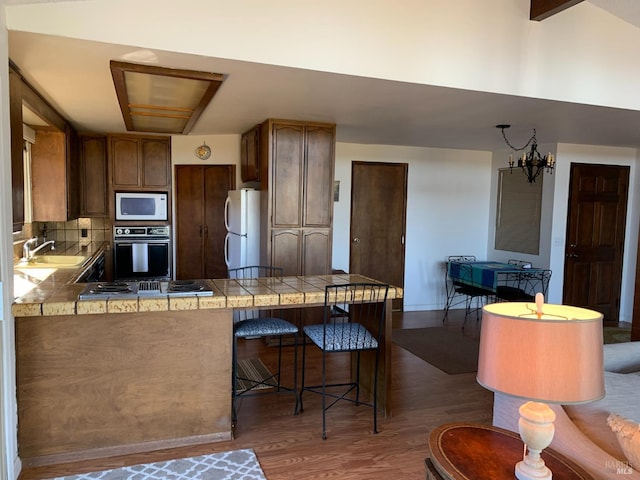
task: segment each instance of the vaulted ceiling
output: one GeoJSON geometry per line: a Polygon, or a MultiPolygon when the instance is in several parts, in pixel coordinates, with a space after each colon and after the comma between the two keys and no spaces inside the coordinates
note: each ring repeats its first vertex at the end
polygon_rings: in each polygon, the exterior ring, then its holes
{"type": "MultiPolygon", "coordinates": [[[[629,110],[448,88],[223,59],[214,59],[171,52],[156,52],[166,65],[223,73],[234,81],[225,83],[215,97],[215,108],[207,108],[192,130],[191,135],[239,134],[266,118],[312,119],[337,123],[337,139],[344,142],[491,150],[505,147],[501,135],[492,127],[500,123],[544,125],[548,135],[538,141],[628,146],[640,147],[640,112],[629,110]],[[414,102],[417,96],[429,101],[414,102]]],[[[122,57],[128,52],[124,46],[24,32],[9,31],[9,56],[21,69],[29,81],[65,116],[81,131],[110,132],[126,131],[108,68],[109,60],[122,57]]],[[[635,25],[640,26],[640,2],[636,0],[586,0],[635,25]]],[[[532,0],[532,12],[539,18],[545,18],[580,2],[574,1],[532,0]]],[[[37,3],[32,0],[4,0],[6,4],[37,3]]]]}

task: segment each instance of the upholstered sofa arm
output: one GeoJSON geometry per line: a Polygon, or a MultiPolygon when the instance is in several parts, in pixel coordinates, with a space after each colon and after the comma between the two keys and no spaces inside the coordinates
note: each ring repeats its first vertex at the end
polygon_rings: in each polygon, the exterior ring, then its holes
{"type": "Polygon", "coordinates": [[[604,360],[604,371],[620,373],[629,373],[640,372],[640,342],[627,342],[623,343],[609,344],[603,346],[604,360]]]}

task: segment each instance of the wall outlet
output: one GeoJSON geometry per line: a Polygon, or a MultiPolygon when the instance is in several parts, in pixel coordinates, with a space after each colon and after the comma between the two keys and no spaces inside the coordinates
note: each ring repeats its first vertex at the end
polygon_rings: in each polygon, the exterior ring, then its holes
{"type": "Polygon", "coordinates": [[[88,237],[88,229],[84,228],[82,228],[81,231],[81,237],[84,238],[88,237]]]}

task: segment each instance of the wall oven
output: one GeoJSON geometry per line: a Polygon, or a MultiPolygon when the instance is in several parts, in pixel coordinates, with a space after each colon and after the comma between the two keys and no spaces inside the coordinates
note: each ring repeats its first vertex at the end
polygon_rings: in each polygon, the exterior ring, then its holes
{"type": "Polygon", "coordinates": [[[143,280],[148,279],[167,280],[171,279],[171,259],[170,226],[115,226],[114,231],[114,280],[143,280]]]}

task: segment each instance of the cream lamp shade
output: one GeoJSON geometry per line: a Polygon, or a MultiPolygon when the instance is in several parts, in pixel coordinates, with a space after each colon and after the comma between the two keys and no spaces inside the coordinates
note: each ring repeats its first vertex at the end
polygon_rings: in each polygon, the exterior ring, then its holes
{"type": "Polygon", "coordinates": [[[604,398],[603,337],[602,314],[591,310],[570,306],[545,304],[542,295],[538,294],[535,303],[495,303],[483,307],[477,379],[484,388],[529,401],[520,408],[519,432],[530,452],[517,464],[515,474],[518,479],[551,479],[551,473],[540,457],[540,452],[550,444],[553,439],[555,414],[545,403],[572,404],[589,402],[604,398]]]}

